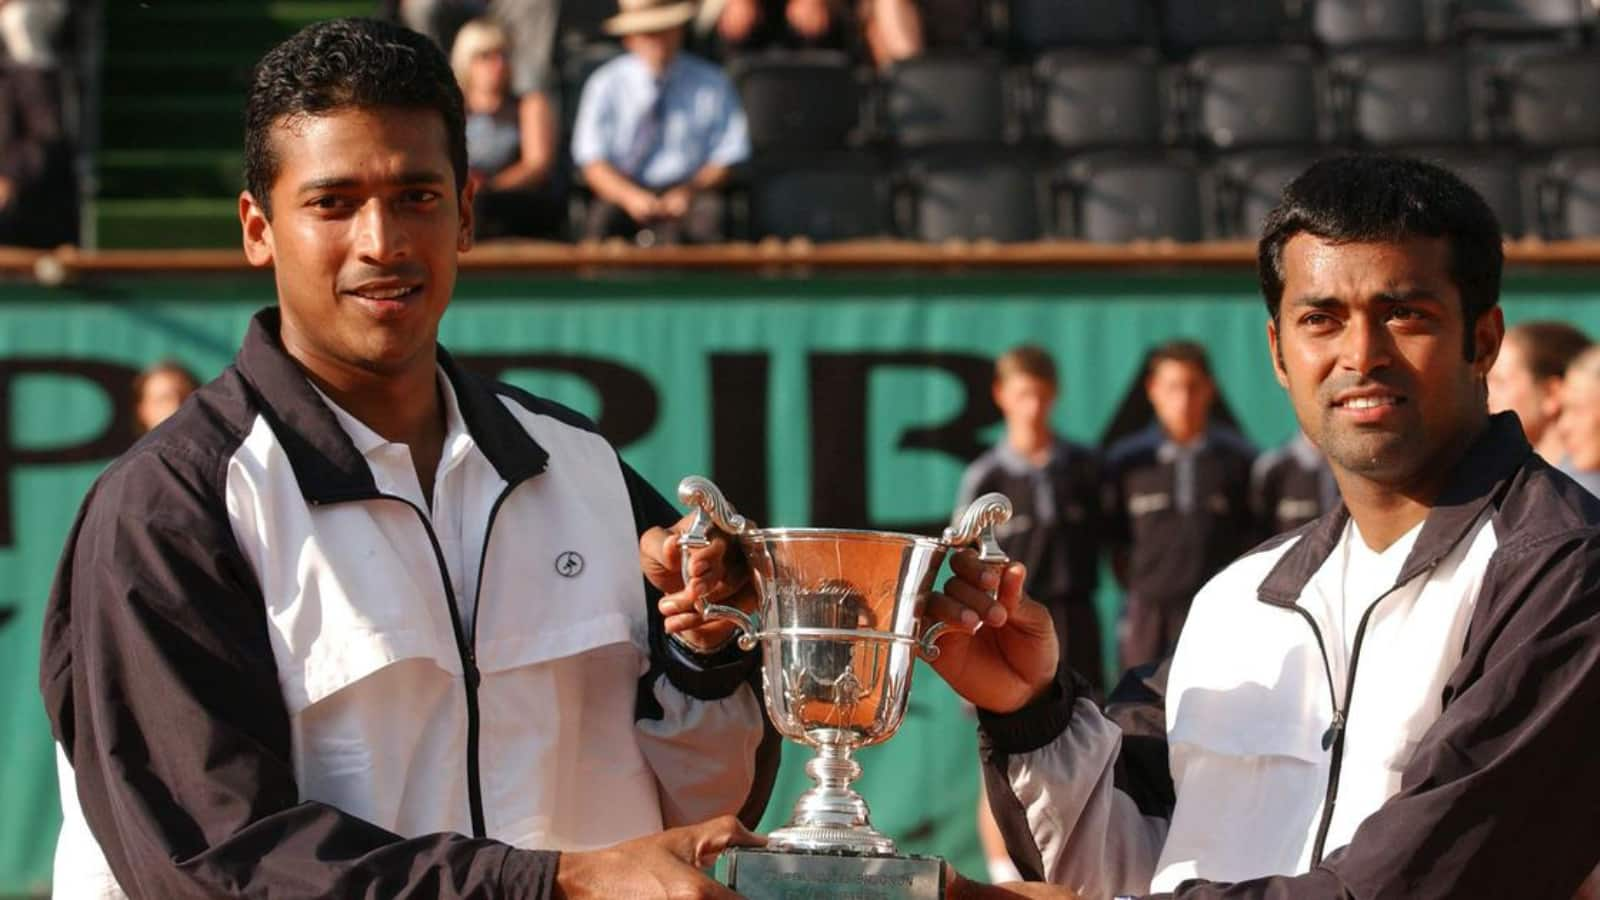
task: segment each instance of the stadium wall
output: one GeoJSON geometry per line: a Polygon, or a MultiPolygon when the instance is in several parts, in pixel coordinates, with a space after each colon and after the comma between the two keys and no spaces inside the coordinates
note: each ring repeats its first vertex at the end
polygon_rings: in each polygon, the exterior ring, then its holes
{"type": "MultiPolygon", "coordinates": [[[[682,474],[709,473],[743,511],[764,523],[870,527],[931,532],[948,514],[965,460],[996,438],[998,417],[988,399],[989,360],[1024,340],[1042,344],[1056,356],[1064,384],[1059,429],[1072,439],[1096,444],[1137,382],[1145,349],[1167,338],[1194,337],[1210,348],[1225,402],[1247,436],[1265,448],[1292,435],[1292,414],[1271,373],[1263,339],[1265,314],[1248,269],[1143,272],[823,276],[799,280],[740,275],[677,274],[608,278],[477,275],[464,278],[440,332],[443,344],[468,363],[594,416],[632,464],[669,496],[682,474]]],[[[46,890],[58,816],[52,742],[37,693],[38,640],[42,611],[62,542],[85,490],[107,461],[130,442],[129,383],[140,367],[170,356],[208,379],[229,362],[253,312],[273,300],[272,283],[262,276],[104,278],[65,289],[0,283],[0,697],[0,896],[46,890]]],[[[919,674],[905,725],[897,739],[861,754],[866,773],[860,784],[878,825],[912,852],[943,854],[973,876],[984,871],[972,825],[977,786],[972,719],[930,671],[919,674]]],[[[1521,269],[1508,278],[1504,303],[1508,321],[1556,317],[1600,335],[1600,271],[1521,269]]],[[[763,829],[778,826],[807,780],[790,752],[763,829]]],[[[1107,588],[1102,613],[1113,614],[1119,598],[1107,588]]]]}

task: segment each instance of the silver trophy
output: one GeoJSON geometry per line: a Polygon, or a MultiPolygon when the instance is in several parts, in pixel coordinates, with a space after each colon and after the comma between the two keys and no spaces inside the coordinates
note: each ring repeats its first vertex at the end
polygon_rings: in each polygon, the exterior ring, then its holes
{"type": "Polygon", "coordinates": [[[898,730],[905,712],[915,654],[934,660],[945,624],[923,622],[923,607],[943,560],[950,550],[972,544],[985,564],[1004,566],[1008,561],[995,539],[994,528],[1011,517],[1011,502],[998,492],[979,497],[940,538],[874,531],[815,528],[760,528],[734,510],[717,487],[706,478],[690,475],[679,484],[679,499],[697,512],[690,528],[678,539],[685,550],[707,545],[713,525],[741,543],[760,596],[755,612],[709,602],[700,609],[704,618],[734,620],[741,648],[762,647],[766,710],[780,734],[817,750],[805,769],[817,784],[800,797],[789,824],[771,833],[765,851],[734,851],[729,861],[729,883],[751,900],[787,896],[863,896],[922,899],[943,896],[943,865],[938,859],[898,855],[894,842],[871,826],[866,802],[850,785],[862,772],[853,752],[886,740],[898,730]]]}

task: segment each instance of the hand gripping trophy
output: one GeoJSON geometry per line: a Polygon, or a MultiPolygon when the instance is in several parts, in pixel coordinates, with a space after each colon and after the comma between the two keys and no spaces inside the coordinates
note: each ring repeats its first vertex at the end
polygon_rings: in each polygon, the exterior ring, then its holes
{"type": "Polygon", "coordinates": [[[870,897],[879,900],[932,900],[944,895],[944,866],[940,859],[899,854],[893,841],[870,826],[866,802],[849,786],[862,770],[852,756],[857,749],[886,741],[900,726],[906,707],[915,652],[933,660],[945,623],[923,623],[923,606],[943,560],[952,549],[974,545],[982,562],[1002,568],[1008,561],[996,542],[993,528],[1011,518],[1011,502],[998,492],[979,497],[939,539],[886,532],[816,528],[760,528],[736,512],[710,480],[692,475],[679,483],[679,500],[697,511],[691,526],[679,539],[685,549],[706,545],[712,525],[741,541],[758,589],[759,607],[753,613],[720,604],[704,604],[703,616],[734,620],[744,649],[762,645],[766,710],[780,734],[817,750],[805,769],[817,784],[800,797],[789,824],[771,833],[767,848],[729,850],[729,885],[751,900],[799,897],[870,897]]]}

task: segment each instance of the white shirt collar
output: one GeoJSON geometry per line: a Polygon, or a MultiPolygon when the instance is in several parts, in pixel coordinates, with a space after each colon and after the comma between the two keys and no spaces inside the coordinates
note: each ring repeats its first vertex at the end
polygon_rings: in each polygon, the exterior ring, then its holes
{"type": "MultiPolygon", "coordinates": [[[[436,379],[443,400],[446,429],[440,465],[440,473],[447,471],[476,446],[461,414],[455,389],[441,367],[436,367],[436,379]]],[[[379,434],[340,406],[308,379],[313,389],[331,411],[358,451],[370,461],[373,454],[388,446],[400,446],[379,434]]]]}

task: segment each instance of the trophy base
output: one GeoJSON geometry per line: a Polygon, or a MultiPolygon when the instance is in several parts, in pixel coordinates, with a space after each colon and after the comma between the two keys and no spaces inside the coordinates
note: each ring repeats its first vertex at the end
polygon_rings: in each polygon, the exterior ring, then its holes
{"type": "Polygon", "coordinates": [[[944,862],[937,857],[784,852],[758,849],[734,848],[725,851],[727,885],[749,900],[942,900],[945,892],[944,862]]]}

